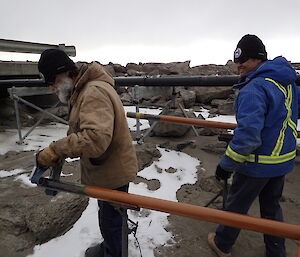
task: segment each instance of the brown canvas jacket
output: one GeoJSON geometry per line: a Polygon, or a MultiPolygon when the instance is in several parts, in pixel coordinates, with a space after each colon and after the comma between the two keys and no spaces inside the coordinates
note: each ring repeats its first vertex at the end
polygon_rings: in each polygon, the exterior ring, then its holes
{"type": "Polygon", "coordinates": [[[118,95],[113,87],[114,83],[113,79],[106,73],[100,64],[94,62],[90,64],[85,64],[81,67],[79,75],[75,80],[75,84],[74,91],[70,99],[69,129],[66,137],[50,144],[50,146],[56,154],[62,158],[73,157],[80,157],[81,171],[81,180],[83,184],[114,189],[122,186],[133,180],[136,176],[137,170],[137,160],[135,150],[132,144],[132,139],[129,130],[123,106],[118,95]]]}

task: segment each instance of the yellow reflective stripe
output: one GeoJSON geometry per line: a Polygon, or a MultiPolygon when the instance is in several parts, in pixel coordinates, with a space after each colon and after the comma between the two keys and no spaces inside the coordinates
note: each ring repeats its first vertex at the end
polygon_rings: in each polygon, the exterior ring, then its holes
{"type": "Polygon", "coordinates": [[[289,112],[289,118],[288,123],[289,127],[293,130],[293,134],[296,139],[297,139],[298,135],[297,126],[293,121],[291,118],[292,113],[291,109],[292,99],[292,85],[288,85],[289,95],[289,101],[288,105],[289,109],[288,108],[289,112]]]}
{"type": "MultiPolygon", "coordinates": [[[[287,95],[285,92],[285,105],[287,109],[287,114],[286,118],[283,122],[283,124],[278,137],[277,140],[276,144],[272,152],[272,156],[278,156],[280,153],[282,149],[284,141],[285,133],[285,131],[288,125],[289,115],[288,101],[289,95],[289,90],[287,95]]],[[[281,90],[282,88],[280,84],[274,81],[272,82],[281,90]]]]}
{"type": "Polygon", "coordinates": [[[238,162],[242,163],[246,161],[249,162],[255,162],[263,164],[276,164],[285,162],[290,160],[296,157],[296,150],[293,151],[285,154],[283,155],[276,156],[268,155],[260,155],[250,154],[249,156],[245,156],[237,153],[238,152],[233,151],[230,146],[228,146],[225,154],[232,159],[238,162]]]}
{"type": "Polygon", "coordinates": [[[294,130],[294,128],[297,132],[297,127],[296,123],[292,120],[290,118],[289,123],[290,127],[294,130]]]}
{"type": "MultiPolygon", "coordinates": [[[[285,162],[290,160],[296,157],[296,150],[293,151],[283,155],[278,156],[274,156],[258,155],[257,157],[257,161],[258,163],[267,164],[276,164],[285,162]]],[[[253,157],[249,159],[253,159],[255,160],[255,155],[253,154],[251,154],[250,157],[253,157]]],[[[250,161],[253,162],[255,162],[254,161],[250,161]]]]}
{"type": "Polygon", "coordinates": [[[296,140],[297,140],[298,136],[298,134],[297,127],[296,127],[294,122],[291,120],[289,122],[289,126],[292,128],[293,132],[293,134],[296,140]]]}
{"type": "Polygon", "coordinates": [[[294,122],[291,119],[291,113],[292,93],[292,86],[290,85],[288,85],[287,90],[279,83],[269,78],[265,78],[265,80],[269,81],[276,85],[278,88],[278,89],[282,91],[285,97],[285,105],[287,110],[287,114],[286,118],[283,122],[282,128],[281,129],[279,133],[279,137],[277,139],[276,144],[272,152],[272,156],[279,156],[280,153],[282,149],[284,143],[285,133],[287,126],[290,126],[293,130],[293,135],[297,137],[297,132],[295,133],[294,129],[291,123],[292,122],[294,122]]]}
{"type": "Polygon", "coordinates": [[[273,83],[282,91],[285,96],[286,99],[287,96],[286,89],[281,85],[272,79],[268,78],[266,78],[264,79],[273,83]]]}
{"type": "Polygon", "coordinates": [[[247,160],[247,156],[244,156],[239,154],[232,150],[230,146],[228,146],[226,151],[225,154],[232,159],[238,162],[242,163],[246,161],[247,160]]]}
{"type": "Polygon", "coordinates": [[[289,93],[290,91],[289,103],[289,107],[290,115],[289,119],[288,124],[293,131],[293,134],[296,139],[297,139],[298,136],[297,125],[291,118],[292,113],[291,109],[292,101],[292,85],[288,85],[289,93]]]}
{"type": "Polygon", "coordinates": [[[276,145],[272,152],[271,156],[265,155],[259,155],[251,154],[247,156],[242,155],[232,150],[230,146],[227,147],[225,154],[232,159],[238,162],[242,163],[246,161],[249,162],[255,162],[263,164],[276,164],[286,162],[295,158],[296,156],[296,150],[290,152],[283,155],[279,155],[282,149],[284,141],[285,133],[287,126],[291,127],[293,131],[294,136],[297,138],[298,135],[297,126],[291,118],[292,110],[291,112],[292,96],[292,85],[287,85],[287,90],[281,85],[277,82],[269,78],[264,79],[267,80],[275,84],[283,93],[285,97],[285,104],[287,112],[287,115],[284,121],[277,140],[276,145]]]}

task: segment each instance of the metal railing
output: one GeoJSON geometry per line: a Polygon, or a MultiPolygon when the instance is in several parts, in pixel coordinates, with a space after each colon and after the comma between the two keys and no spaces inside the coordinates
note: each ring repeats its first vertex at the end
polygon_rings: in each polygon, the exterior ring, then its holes
{"type": "Polygon", "coordinates": [[[73,57],[76,56],[76,51],[75,46],[67,46],[64,44],[60,44],[56,45],[52,44],[37,43],[21,41],[2,39],[0,39],[0,51],[7,52],[29,53],[40,54],[45,50],[51,48],[55,48],[60,49],[66,52],[68,55],[73,57]]]}

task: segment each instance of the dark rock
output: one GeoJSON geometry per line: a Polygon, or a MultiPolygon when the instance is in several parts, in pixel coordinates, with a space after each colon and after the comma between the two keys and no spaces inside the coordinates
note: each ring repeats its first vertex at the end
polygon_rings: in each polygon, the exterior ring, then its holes
{"type": "Polygon", "coordinates": [[[111,63],[107,65],[103,65],[104,68],[106,72],[107,72],[113,77],[117,76],[116,75],[116,71],[115,73],[114,67],[112,63],[111,63]]]}
{"type": "Polygon", "coordinates": [[[222,105],[221,103],[218,107],[218,110],[219,114],[224,115],[233,115],[235,114],[234,107],[234,101],[228,100],[226,100],[222,105]]]}
{"type": "Polygon", "coordinates": [[[189,140],[187,141],[186,141],[179,143],[176,145],[176,149],[177,151],[181,151],[188,146],[191,146],[193,149],[195,146],[195,141],[193,140],[189,140]]]}
{"type": "Polygon", "coordinates": [[[194,106],[196,99],[196,94],[195,92],[191,90],[181,89],[179,92],[180,95],[183,101],[184,108],[188,108],[187,109],[192,107],[193,106],[194,106]]]}
{"type": "Polygon", "coordinates": [[[204,150],[212,152],[219,154],[223,154],[226,150],[227,146],[227,143],[225,142],[218,142],[214,144],[208,144],[201,147],[202,150],[204,150]]]}
{"type": "Polygon", "coordinates": [[[191,71],[190,65],[190,61],[185,61],[187,62],[181,62],[161,63],[145,63],[140,66],[142,66],[140,71],[142,71],[149,75],[179,75],[190,74],[190,69],[191,71]]]}
{"type": "MultiPolygon", "coordinates": [[[[185,135],[191,128],[191,126],[189,125],[185,125],[168,122],[159,122],[153,129],[153,135],[155,136],[168,137],[181,137],[185,135]]],[[[181,110],[171,109],[164,113],[164,115],[167,115],[180,117],[184,117],[184,116],[181,110]]]]}
{"type": "Polygon", "coordinates": [[[196,96],[196,100],[197,102],[206,104],[211,102],[214,99],[227,99],[231,96],[233,92],[231,88],[232,87],[197,87],[195,88],[196,96]]]}
{"type": "Polygon", "coordinates": [[[151,165],[154,159],[158,159],[161,156],[159,150],[157,149],[155,144],[144,143],[143,145],[135,145],[136,152],[137,154],[139,170],[141,170],[151,165]]]}
{"type": "Polygon", "coordinates": [[[66,232],[77,220],[81,215],[82,211],[86,208],[88,200],[84,197],[65,193],[60,193],[55,197],[46,196],[42,189],[35,187],[20,186],[19,182],[15,180],[16,175],[11,177],[1,178],[0,191],[6,193],[1,193],[0,198],[0,225],[1,229],[0,236],[0,245],[1,253],[6,248],[7,251],[5,256],[16,256],[16,252],[25,250],[32,247],[37,243],[43,243],[66,232]],[[11,246],[10,242],[15,242],[11,246]],[[6,247],[8,244],[11,247],[6,247]]]}
{"type": "Polygon", "coordinates": [[[119,64],[115,64],[109,63],[109,65],[112,65],[114,70],[117,76],[117,73],[121,74],[125,74],[126,72],[126,68],[123,66],[119,64]]]}
{"type": "Polygon", "coordinates": [[[214,176],[210,176],[212,177],[204,177],[200,179],[200,188],[204,191],[208,192],[217,193],[222,189],[222,185],[218,182],[214,176]]]}
{"type": "Polygon", "coordinates": [[[131,94],[127,93],[124,93],[120,95],[120,98],[123,104],[123,105],[127,105],[131,104],[132,105],[133,100],[131,94]]]}

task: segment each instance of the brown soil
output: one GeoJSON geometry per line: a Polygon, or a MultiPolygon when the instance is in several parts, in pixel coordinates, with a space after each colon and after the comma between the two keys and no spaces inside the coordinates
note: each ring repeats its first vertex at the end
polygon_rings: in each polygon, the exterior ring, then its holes
{"type": "MultiPolygon", "coordinates": [[[[206,257],[214,257],[216,256],[207,244],[207,234],[215,230],[217,224],[197,220],[180,216],[170,215],[169,217],[170,225],[168,229],[174,235],[175,245],[168,247],[163,247],[157,249],[156,256],[172,257],[176,256],[185,257],[197,256],[206,257]]],[[[198,182],[194,185],[184,185],[177,193],[177,198],[179,202],[183,202],[195,205],[203,206],[211,200],[216,194],[216,192],[209,192],[205,186],[208,179],[212,179],[217,164],[221,155],[213,152],[203,151],[200,147],[209,143],[213,143],[217,141],[216,137],[206,137],[200,136],[194,139],[196,147],[185,147],[182,151],[202,161],[202,167],[206,170],[202,172],[198,172],[198,182]]],[[[300,224],[300,186],[300,161],[298,156],[295,170],[287,175],[283,196],[281,204],[284,214],[285,222],[296,224],[300,224]]],[[[265,249],[262,234],[257,232],[242,230],[232,251],[232,256],[255,257],[265,257],[265,249]]],[[[287,257],[297,257],[298,249],[299,242],[288,239],[286,241],[287,257]]],[[[260,217],[258,201],[255,201],[249,212],[249,215],[260,217]]],[[[209,206],[211,208],[222,208],[222,198],[218,198],[214,203],[209,206]]]]}

